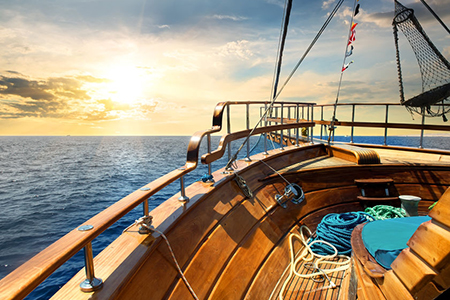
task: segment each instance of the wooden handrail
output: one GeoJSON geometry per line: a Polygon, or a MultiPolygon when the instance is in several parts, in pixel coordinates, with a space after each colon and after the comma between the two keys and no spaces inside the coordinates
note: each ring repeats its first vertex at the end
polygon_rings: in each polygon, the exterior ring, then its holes
{"type": "MultiPolygon", "coordinates": [[[[196,132],[191,138],[188,146],[186,162],[184,166],[169,173],[159,178],[137,190],[112,205],[87,221],[80,225],[92,225],[94,229],[83,232],[74,229],[16,269],[0,281],[0,295],[5,299],[21,299],[25,297],[57,269],[74,255],[121,218],[137,206],[161,190],[168,185],[195,169],[198,164],[200,144],[204,136],[221,131],[223,122],[223,117],[224,109],[229,105],[256,104],[266,104],[271,103],[266,101],[242,101],[238,102],[221,102],[216,105],[213,116],[213,125],[211,129],[196,132]],[[148,188],[144,190],[140,189],[148,188]]],[[[243,135],[246,131],[233,134],[227,135],[225,145],[232,140],[243,135]]],[[[287,129],[296,127],[296,125],[287,125],[285,126],[275,126],[270,130],[276,130],[287,129]]],[[[213,153],[216,160],[224,154],[220,150],[213,153]]],[[[309,104],[292,102],[289,104],[302,105],[307,105],[309,104]]],[[[262,132],[260,127],[255,134],[262,132]]],[[[312,127],[314,123],[310,123],[312,127]]]]}
{"type": "MultiPolygon", "coordinates": [[[[225,151],[227,145],[232,141],[242,138],[246,137],[251,131],[249,128],[248,130],[244,130],[224,135],[220,140],[218,148],[214,151],[208,154],[204,154],[201,158],[202,164],[208,164],[221,158],[225,151]]],[[[280,125],[273,125],[265,127],[261,127],[257,128],[253,131],[252,135],[255,135],[268,132],[284,130],[296,128],[301,127],[311,127],[315,126],[315,122],[300,122],[298,123],[292,123],[280,125]]]]}
{"type": "MultiPolygon", "coordinates": [[[[188,146],[185,166],[172,171],[148,184],[143,187],[150,190],[137,190],[107,208],[81,225],[91,225],[95,228],[89,231],[82,232],[75,229],[70,232],[19,267],[0,281],[0,295],[6,299],[22,299],[33,290],[59,267],[98,236],[130,211],[171,183],[197,168],[199,157],[199,149],[203,137],[221,131],[223,127],[223,116],[226,106],[254,104],[262,105],[271,103],[267,101],[246,101],[232,102],[219,102],[214,110],[212,125],[210,129],[196,132],[191,138],[188,146]]],[[[201,157],[202,163],[208,164],[222,157],[225,151],[225,146],[232,141],[247,136],[252,130],[248,129],[224,135],[221,140],[216,150],[201,157]]],[[[330,121],[299,121],[299,122],[280,124],[257,128],[253,133],[254,135],[267,132],[284,130],[302,127],[312,127],[316,124],[330,124],[330,121]]],[[[388,128],[423,129],[432,130],[449,130],[447,126],[431,125],[419,125],[387,123],[393,126],[388,128]]],[[[374,124],[378,127],[387,127],[386,123],[348,122],[336,122],[335,125],[370,127],[374,124]]],[[[283,102],[286,108],[290,105],[297,106],[310,106],[315,104],[292,102],[283,102]]],[[[337,104],[340,105],[369,105],[366,103],[359,104],[337,104]]],[[[377,105],[397,105],[399,104],[379,103],[377,105]]]]}

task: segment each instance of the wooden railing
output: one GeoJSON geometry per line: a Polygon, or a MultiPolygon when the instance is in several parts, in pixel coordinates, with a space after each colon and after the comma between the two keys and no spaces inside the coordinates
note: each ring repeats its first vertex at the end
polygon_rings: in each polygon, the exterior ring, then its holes
{"type": "MultiPolygon", "coordinates": [[[[214,110],[211,129],[196,132],[191,138],[188,146],[185,166],[174,170],[128,195],[81,225],[91,225],[93,229],[86,231],[80,231],[76,228],[57,241],[15,270],[0,281],[0,295],[6,299],[22,299],[33,290],[59,267],[83,248],[90,248],[93,240],[126,214],[139,205],[144,203],[144,211],[148,212],[148,199],[173,182],[180,179],[180,194],[184,195],[184,185],[183,176],[196,169],[198,164],[201,141],[207,136],[208,152],[201,157],[202,164],[208,164],[208,171],[211,175],[211,163],[223,157],[228,145],[228,158],[231,158],[231,142],[245,137],[250,134],[254,135],[263,134],[266,138],[268,133],[278,132],[282,141],[284,133],[294,130],[294,136],[298,143],[301,128],[309,128],[308,137],[309,141],[313,142],[313,128],[315,124],[321,125],[321,138],[323,126],[331,126],[331,121],[324,121],[323,116],[323,108],[331,105],[317,105],[310,103],[287,102],[279,103],[273,108],[271,116],[264,117],[264,112],[268,109],[270,103],[266,101],[243,101],[239,102],[222,102],[217,105],[214,110]],[[231,106],[246,106],[245,114],[246,126],[245,130],[231,131],[231,117],[230,110],[231,106]],[[216,150],[211,151],[211,135],[220,132],[224,129],[224,115],[225,111],[227,132],[223,136],[216,150]],[[250,106],[257,107],[260,118],[257,126],[253,131],[250,127],[250,106]],[[317,107],[321,109],[321,119],[314,121],[314,111],[317,107]]],[[[437,130],[449,132],[450,126],[424,124],[424,118],[421,125],[416,125],[388,122],[388,107],[399,104],[387,103],[371,104],[386,106],[386,122],[382,123],[370,122],[354,122],[355,107],[361,105],[371,105],[366,103],[338,104],[339,106],[348,105],[352,106],[352,120],[335,122],[334,126],[352,126],[351,142],[353,142],[353,127],[364,127],[385,128],[385,137],[389,128],[417,129],[422,131],[421,146],[424,130],[437,130]]],[[[264,151],[267,151],[266,139],[264,139],[264,151]]],[[[249,146],[247,142],[247,158],[249,155],[249,146]]]]}
{"type": "MultiPolygon", "coordinates": [[[[249,110],[249,105],[258,105],[258,111],[261,105],[267,106],[269,102],[223,102],[218,104],[214,111],[211,129],[197,132],[192,136],[188,145],[186,162],[184,166],[165,175],[135,191],[112,205],[70,232],[12,272],[0,281],[0,294],[3,299],[21,299],[25,297],[57,269],[78,252],[84,248],[91,249],[91,242],[99,235],[125,215],[140,204],[145,204],[144,211],[148,211],[148,199],[170,184],[179,179],[181,184],[181,194],[184,194],[183,176],[194,170],[198,166],[200,144],[206,135],[208,139],[208,153],[202,157],[202,161],[210,167],[210,163],[222,157],[225,151],[225,147],[232,141],[243,137],[250,133],[249,110]],[[234,105],[246,105],[247,130],[231,133],[230,118],[230,112],[229,108],[234,105]],[[227,110],[227,133],[222,139],[218,149],[212,152],[210,150],[210,135],[221,131],[223,127],[223,114],[227,110]],[[93,228],[87,231],[81,231],[77,229],[88,224],[93,228]]],[[[282,124],[274,126],[259,127],[251,134],[265,134],[274,130],[289,130],[294,128],[315,126],[313,122],[300,121],[296,124],[282,124]]],[[[311,106],[311,104],[293,102],[288,105],[305,106],[311,106]]],[[[93,264],[92,260],[86,264],[93,264]]]]}

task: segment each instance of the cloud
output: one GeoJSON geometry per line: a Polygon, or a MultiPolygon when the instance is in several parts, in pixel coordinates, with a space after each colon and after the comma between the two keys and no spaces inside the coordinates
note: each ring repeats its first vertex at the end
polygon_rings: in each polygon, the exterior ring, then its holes
{"type": "Polygon", "coordinates": [[[226,20],[238,21],[247,20],[248,18],[246,17],[230,15],[218,15],[216,14],[210,17],[211,19],[226,20]]]}
{"type": "Polygon", "coordinates": [[[110,81],[103,78],[98,78],[88,75],[69,77],[53,77],[45,79],[32,79],[14,71],[7,71],[8,74],[17,75],[16,77],[0,76],[0,119],[16,119],[28,117],[43,118],[56,118],[95,121],[100,121],[122,119],[126,118],[139,119],[143,119],[155,111],[159,101],[152,100],[141,99],[132,103],[126,103],[116,102],[110,99],[97,99],[90,94],[95,95],[95,88],[101,89],[103,84],[110,81]],[[84,87],[87,82],[89,87],[84,87]]]}
{"type": "Polygon", "coordinates": [[[240,58],[241,59],[247,60],[253,55],[252,51],[248,49],[249,42],[246,40],[239,40],[241,41],[237,41],[229,42],[223,46],[219,47],[219,55],[224,56],[235,56],[240,58]]]}
{"type": "Polygon", "coordinates": [[[322,9],[328,9],[331,5],[332,4],[336,1],[334,0],[326,0],[328,1],[323,1],[322,5],[322,9]]]}
{"type": "Polygon", "coordinates": [[[170,26],[166,24],[162,25],[158,25],[157,27],[160,29],[170,29],[170,26]]]}

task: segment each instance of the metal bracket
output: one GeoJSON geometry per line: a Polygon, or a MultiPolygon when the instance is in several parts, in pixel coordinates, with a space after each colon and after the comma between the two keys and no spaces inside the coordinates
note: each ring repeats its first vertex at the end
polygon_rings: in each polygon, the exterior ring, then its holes
{"type": "Polygon", "coordinates": [[[292,203],[297,204],[301,203],[304,199],[304,193],[302,189],[299,185],[292,183],[291,183],[285,187],[283,195],[278,195],[280,194],[275,195],[275,199],[283,208],[287,208],[287,206],[286,202],[290,199],[292,203]]]}

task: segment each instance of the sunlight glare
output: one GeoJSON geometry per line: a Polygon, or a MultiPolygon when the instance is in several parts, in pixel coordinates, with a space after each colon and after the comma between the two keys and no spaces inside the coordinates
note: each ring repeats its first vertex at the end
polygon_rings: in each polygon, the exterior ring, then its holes
{"type": "Polygon", "coordinates": [[[124,104],[132,104],[137,102],[143,97],[143,93],[144,87],[146,83],[146,70],[138,67],[130,66],[121,66],[119,67],[114,67],[108,72],[107,77],[110,81],[108,84],[108,89],[111,96],[111,100],[124,104]]]}

